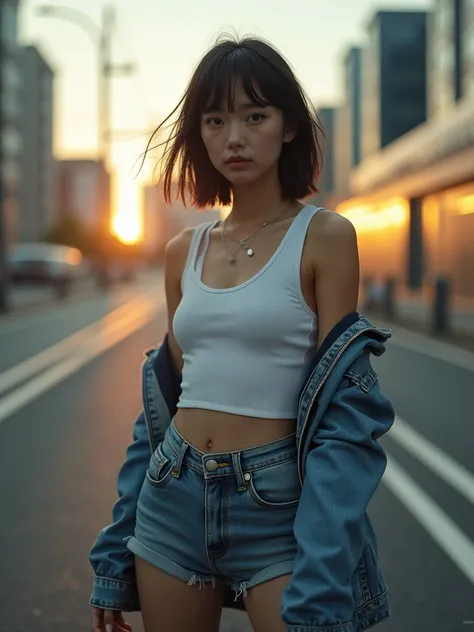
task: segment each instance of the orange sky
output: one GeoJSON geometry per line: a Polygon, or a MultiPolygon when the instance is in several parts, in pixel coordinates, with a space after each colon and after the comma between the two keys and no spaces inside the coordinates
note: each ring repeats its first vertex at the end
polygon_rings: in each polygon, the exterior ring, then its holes
{"type": "MultiPolygon", "coordinates": [[[[113,56],[115,63],[134,61],[139,71],[133,77],[113,79],[113,103],[112,122],[114,130],[136,131],[129,139],[113,142],[112,161],[115,177],[115,212],[121,216],[118,225],[127,226],[126,232],[135,230],[141,202],[141,186],[150,180],[155,161],[151,154],[141,175],[137,179],[134,164],[146,146],[147,135],[178,101],[196,62],[217,35],[224,30],[234,29],[240,34],[250,33],[266,37],[279,48],[292,64],[316,105],[336,104],[340,96],[339,61],[347,46],[362,42],[366,22],[375,8],[426,7],[432,3],[428,0],[341,0],[331,3],[326,0],[294,0],[290,2],[283,0],[241,0],[237,3],[225,3],[220,0],[206,0],[205,4],[189,0],[175,0],[163,3],[152,0],[114,0],[117,11],[113,56]]],[[[89,37],[75,25],[57,19],[38,17],[37,8],[44,3],[39,0],[24,0],[20,5],[20,43],[36,44],[56,72],[55,99],[55,152],[58,157],[93,157],[96,151],[97,127],[97,56],[89,37]]],[[[86,13],[93,21],[100,22],[101,8],[105,0],[51,0],[48,4],[66,5],[86,13]]]]}

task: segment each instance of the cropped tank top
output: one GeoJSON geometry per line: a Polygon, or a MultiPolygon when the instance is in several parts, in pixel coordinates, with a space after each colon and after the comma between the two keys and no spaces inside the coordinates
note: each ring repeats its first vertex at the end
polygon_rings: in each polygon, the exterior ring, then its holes
{"type": "Polygon", "coordinates": [[[173,332],[183,354],[182,390],[178,404],[178,408],[198,408],[260,418],[291,419],[297,418],[298,396],[305,373],[316,352],[317,321],[316,316],[306,303],[302,293],[300,275],[301,256],[308,227],[312,218],[321,209],[308,205],[300,211],[291,224],[276,251],[260,271],[247,281],[234,287],[219,289],[208,287],[201,280],[203,264],[209,244],[210,231],[219,221],[204,223],[195,229],[182,279],[182,299],[174,315],[173,332]]]}

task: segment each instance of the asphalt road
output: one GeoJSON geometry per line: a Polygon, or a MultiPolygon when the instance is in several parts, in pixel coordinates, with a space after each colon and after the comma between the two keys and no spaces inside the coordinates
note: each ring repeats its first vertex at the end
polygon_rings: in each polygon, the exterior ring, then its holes
{"type": "MultiPolygon", "coordinates": [[[[0,320],[0,536],[0,632],[86,632],[90,631],[88,602],[92,575],[86,555],[100,528],[109,522],[111,507],[115,499],[115,478],[129,440],[133,421],[140,410],[140,367],[143,351],[157,342],[165,332],[166,321],[162,306],[162,290],[159,280],[145,299],[135,300],[133,288],[122,296],[96,297],[62,309],[0,320]],[[46,349],[118,308],[122,309],[88,331],[84,338],[65,348],[66,356],[45,355],[46,349]],[[42,350],[44,359],[40,369],[31,367],[42,350]],[[55,368],[45,363],[55,357],[55,368]]],[[[473,371],[416,350],[412,345],[402,346],[390,341],[386,355],[375,361],[383,389],[391,396],[400,417],[383,443],[390,457],[387,472],[371,504],[370,513],[376,529],[382,565],[391,593],[392,617],[379,627],[387,632],[459,632],[474,629],[474,436],[473,371]]],[[[244,615],[224,614],[222,632],[246,632],[251,629],[244,615]]],[[[137,614],[130,616],[137,632],[142,630],[137,614]]]]}

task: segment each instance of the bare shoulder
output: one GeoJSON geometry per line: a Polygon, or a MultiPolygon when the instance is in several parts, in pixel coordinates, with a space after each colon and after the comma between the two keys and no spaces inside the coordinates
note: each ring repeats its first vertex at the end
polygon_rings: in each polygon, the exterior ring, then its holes
{"type": "Polygon", "coordinates": [[[195,228],[191,227],[183,230],[167,242],[165,249],[165,274],[175,274],[181,275],[185,267],[195,228]]]}
{"type": "Polygon", "coordinates": [[[186,260],[194,233],[195,229],[196,228],[192,227],[183,230],[167,242],[165,249],[165,261],[171,263],[176,263],[183,258],[186,260]]]}
{"type": "Polygon", "coordinates": [[[315,259],[319,259],[322,257],[326,260],[332,260],[343,254],[350,257],[351,253],[357,254],[357,237],[355,229],[352,223],[347,218],[334,211],[324,210],[317,213],[313,218],[308,229],[307,239],[315,259]]]}
{"type": "Polygon", "coordinates": [[[345,217],[334,211],[328,210],[322,210],[314,215],[309,227],[308,234],[310,238],[321,242],[325,242],[329,240],[332,244],[339,243],[348,243],[356,238],[356,232],[352,223],[345,217]]]}

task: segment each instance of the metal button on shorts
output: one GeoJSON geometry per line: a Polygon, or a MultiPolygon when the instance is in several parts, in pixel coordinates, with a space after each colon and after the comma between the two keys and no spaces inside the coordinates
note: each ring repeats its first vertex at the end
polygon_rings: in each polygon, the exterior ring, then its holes
{"type": "Polygon", "coordinates": [[[205,468],[206,466],[206,470],[211,472],[216,470],[218,467],[218,463],[213,459],[209,459],[211,460],[206,461],[205,468]]]}

